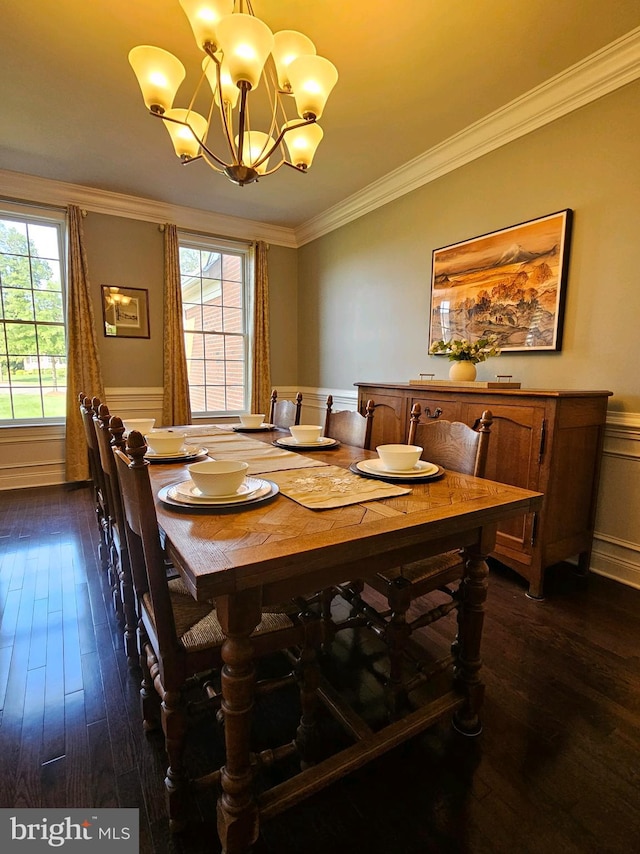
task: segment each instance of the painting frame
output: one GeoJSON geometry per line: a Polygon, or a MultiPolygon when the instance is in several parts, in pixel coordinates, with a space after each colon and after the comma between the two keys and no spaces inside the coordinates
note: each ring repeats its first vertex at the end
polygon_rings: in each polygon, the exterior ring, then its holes
{"type": "Polygon", "coordinates": [[[148,289],[129,288],[119,286],[101,285],[102,302],[103,328],[105,337],[132,338],[150,338],[148,289]]]}
{"type": "Polygon", "coordinates": [[[497,346],[504,352],[556,352],[561,351],[573,217],[573,211],[569,208],[433,250],[432,263],[429,346],[438,340],[463,339],[474,341],[490,335],[497,336],[497,346]]]}

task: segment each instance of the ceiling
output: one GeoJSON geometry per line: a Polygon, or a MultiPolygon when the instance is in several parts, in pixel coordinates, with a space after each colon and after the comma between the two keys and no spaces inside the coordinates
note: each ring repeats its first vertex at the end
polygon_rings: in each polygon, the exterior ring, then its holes
{"type": "Polygon", "coordinates": [[[134,45],[148,43],[166,48],[183,60],[188,72],[174,105],[186,106],[198,79],[201,56],[178,0],[69,0],[53,4],[48,0],[7,0],[3,5],[0,44],[0,76],[3,92],[0,114],[0,169],[22,173],[295,229],[640,25],[640,0],[409,0],[402,5],[385,0],[253,0],[253,9],[273,30],[298,29],[312,38],[319,52],[338,66],[339,78],[320,123],[326,133],[308,175],[286,168],[254,184],[239,188],[201,162],[182,167],[160,122],[147,114],[127,54],[134,45]]]}

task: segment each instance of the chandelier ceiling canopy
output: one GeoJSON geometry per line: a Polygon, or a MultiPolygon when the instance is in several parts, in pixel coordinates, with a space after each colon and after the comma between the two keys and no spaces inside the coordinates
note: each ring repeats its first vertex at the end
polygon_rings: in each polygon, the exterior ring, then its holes
{"type": "Polygon", "coordinates": [[[198,48],[204,53],[200,80],[187,108],[173,107],[176,92],[187,74],[182,62],[171,53],[159,47],[147,45],[136,46],[129,52],[129,61],[137,77],[146,107],[152,115],[161,119],[170,134],[176,154],[184,164],[203,159],[213,168],[241,186],[278,170],[283,164],[304,172],[311,164],[324,132],[316,121],[321,117],[328,97],[338,78],[338,72],[330,61],[316,54],[315,46],[307,36],[290,29],[273,33],[265,23],[255,16],[249,0],[179,0],[192,28],[198,48]],[[251,126],[250,107],[255,105],[254,96],[263,100],[255,112],[261,117],[265,112],[263,104],[267,103],[270,116],[260,129],[251,126]],[[208,93],[209,106],[206,118],[193,107],[201,98],[202,89],[208,93]]]}

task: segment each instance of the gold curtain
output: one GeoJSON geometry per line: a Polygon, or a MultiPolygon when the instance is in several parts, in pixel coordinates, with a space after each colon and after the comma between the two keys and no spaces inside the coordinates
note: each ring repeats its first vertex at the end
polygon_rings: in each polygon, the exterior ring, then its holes
{"type": "Polygon", "coordinates": [[[166,224],[164,230],[164,330],[163,353],[163,397],[162,422],[164,426],[191,424],[191,411],[184,336],[180,273],[179,250],[177,227],[171,224],[166,224]]]}
{"type": "Polygon", "coordinates": [[[81,391],[92,397],[97,396],[104,402],[104,394],[90,289],[82,223],[82,212],[77,206],[68,205],[69,240],[69,254],[67,302],[67,389],[66,412],[66,481],[81,481],[89,479],[90,475],[88,463],[87,442],[79,408],[78,396],[81,391]]]}
{"type": "Polygon", "coordinates": [[[270,356],[269,301],[269,290],[267,256],[268,247],[264,242],[258,241],[255,248],[254,332],[253,349],[251,412],[268,414],[271,391],[270,356]]]}

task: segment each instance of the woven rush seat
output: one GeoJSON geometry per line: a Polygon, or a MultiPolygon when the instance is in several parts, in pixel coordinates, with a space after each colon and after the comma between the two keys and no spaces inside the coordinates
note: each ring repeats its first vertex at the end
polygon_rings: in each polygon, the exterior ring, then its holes
{"type": "MultiPolygon", "coordinates": [[[[192,596],[181,578],[175,578],[168,581],[169,594],[175,622],[176,634],[179,643],[188,651],[194,652],[213,646],[220,646],[224,641],[225,637],[217,617],[215,607],[205,602],[197,602],[192,596]]],[[[293,628],[294,622],[285,612],[287,606],[276,606],[275,611],[263,612],[261,621],[251,636],[293,628]]],[[[143,595],[144,607],[154,622],[155,618],[151,596],[148,592],[143,595]]]]}
{"type": "Polygon", "coordinates": [[[461,551],[455,550],[388,570],[379,572],[377,577],[388,583],[402,576],[413,585],[437,576],[439,583],[446,583],[450,580],[445,575],[448,569],[453,571],[453,580],[460,569],[463,559],[461,551]]]}

